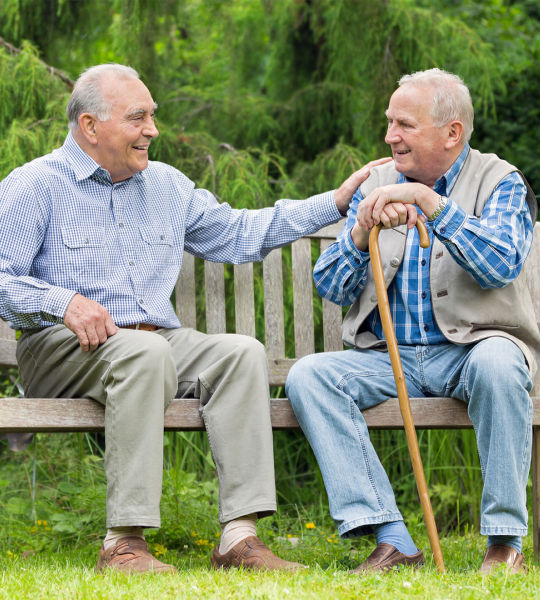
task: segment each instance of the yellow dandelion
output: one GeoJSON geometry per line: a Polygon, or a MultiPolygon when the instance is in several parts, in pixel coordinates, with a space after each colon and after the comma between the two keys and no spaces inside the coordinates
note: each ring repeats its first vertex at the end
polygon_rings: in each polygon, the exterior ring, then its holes
{"type": "Polygon", "coordinates": [[[308,529],[315,529],[316,527],[316,526],[313,522],[309,522],[304,526],[308,529]]]}
{"type": "Polygon", "coordinates": [[[157,543],[155,544],[154,545],[154,555],[158,557],[166,554],[168,549],[161,544],[157,543]]]}

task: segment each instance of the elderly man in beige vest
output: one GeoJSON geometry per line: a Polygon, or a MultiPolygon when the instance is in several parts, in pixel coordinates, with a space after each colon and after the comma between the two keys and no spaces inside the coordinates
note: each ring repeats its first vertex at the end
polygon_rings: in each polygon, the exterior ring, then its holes
{"type": "Polygon", "coordinates": [[[361,411],[397,395],[379,313],[367,248],[370,227],[381,222],[384,226],[379,239],[387,288],[408,390],[411,396],[456,397],[466,403],[476,434],[484,485],[481,503],[480,533],[487,536],[487,550],[479,571],[486,574],[501,563],[512,572],[526,570],[520,540],[527,532],[526,488],[531,456],[532,412],[529,394],[536,365],[535,355],[540,349],[540,337],[527,287],[519,275],[530,250],[537,211],[536,197],[517,168],[494,155],[471,150],[468,142],[473,129],[473,109],[469,91],[458,76],[436,69],[403,76],[389,103],[386,141],[392,149],[393,162],[375,168],[353,197],[343,232],[316,262],[314,277],[320,295],[338,304],[351,306],[343,325],[343,339],[349,350],[305,357],[291,369],[286,390],[300,423],[317,457],[328,493],[330,510],[343,538],[374,533],[378,546],[354,572],[383,571],[404,564],[422,566],[424,559],[405,526],[387,476],[373,448],[361,411]],[[421,249],[415,224],[418,217],[427,223],[431,246],[421,249]]]}

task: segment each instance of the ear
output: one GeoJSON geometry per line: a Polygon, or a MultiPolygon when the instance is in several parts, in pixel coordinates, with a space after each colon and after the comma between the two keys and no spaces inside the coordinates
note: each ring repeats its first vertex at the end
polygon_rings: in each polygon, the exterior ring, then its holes
{"type": "Polygon", "coordinates": [[[462,144],[464,127],[461,121],[456,120],[451,122],[447,124],[447,139],[445,145],[446,149],[450,149],[458,145],[462,144]]]}
{"type": "Polygon", "coordinates": [[[88,142],[93,145],[97,144],[96,123],[96,117],[89,113],[83,113],[79,116],[78,121],[79,129],[80,131],[88,142]]]}

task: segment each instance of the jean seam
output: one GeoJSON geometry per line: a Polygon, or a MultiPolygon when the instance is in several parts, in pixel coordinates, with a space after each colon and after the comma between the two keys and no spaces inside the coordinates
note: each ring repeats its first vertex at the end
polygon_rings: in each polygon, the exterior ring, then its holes
{"type": "Polygon", "coordinates": [[[355,417],[355,411],[359,411],[358,407],[349,395],[349,407],[351,420],[357,433],[361,448],[367,475],[372,489],[376,498],[377,503],[381,510],[384,508],[381,502],[381,498],[375,485],[364,440],[358,425],[358,421],[355,417]]]}

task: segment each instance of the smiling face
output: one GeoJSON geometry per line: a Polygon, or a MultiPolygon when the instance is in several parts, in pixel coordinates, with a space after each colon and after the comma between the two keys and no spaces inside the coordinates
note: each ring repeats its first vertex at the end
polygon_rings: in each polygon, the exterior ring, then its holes
{"type": "Polygon", "coordinates": [[[110,108],[110,117],[103,122],[94,117],[91,124],[93,128],[92,148],[89,153],[96,162],[109,172],[113,183],[125,180],[148,166],[148,150],[151,140],[159,134],[154,122],[154,111],[156,106],[148,89],[138,78],[120,79],[113,77],[105,77],[100,83],[103,96],[110,108]]]}
{"type": "Polygon", "coordinates": [[[452,123],[441,126],[434,126],[431,114],[434,91],[434,87],[405,84],[397,89],[392,96],[387,110],[388,126],[385,142],[390,145],[395,163],[396,170],[411,179],[432,187],[438,178],[446,172],[457,157],[455,144],[451,133],[452,123]]]}

